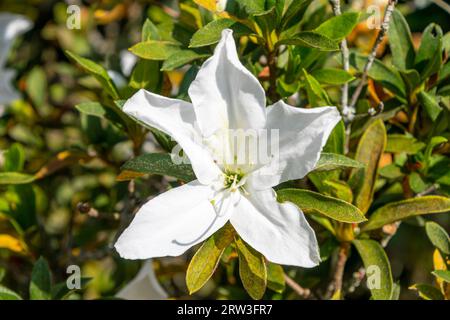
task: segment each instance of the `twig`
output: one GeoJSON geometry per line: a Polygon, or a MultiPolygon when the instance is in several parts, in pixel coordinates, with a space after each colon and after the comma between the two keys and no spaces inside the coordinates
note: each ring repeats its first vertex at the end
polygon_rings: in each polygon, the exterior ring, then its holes
{"type": "Polygon", "coordinates": [[[311,292],[309,289],[301,287],[300,285],[286,274],[284,274],[285,281],[288,286],[296,293],[300,296],[304,298],[308,298],[310,296],[311,292]]]}
{"type": "Polygon", "coordinates": [[[444,10],[448,13],[450,14],[450,5],[444,1],[442,0],[432,0],[432,2],[444,10]]]}
{"type": "Polygon", "coordinates": [[[267,63],[269,70],[269,82],[268,95],[272,103],[273,103],[277,102],[280,98],[280,97],[277,91],[277,86],[276,82],[277,78],[276,54],[276,51],[269,51],[267,58],[267,63]]]}
{"type": "Polygon", "coordinates": [[[386,8],[382,24],[381,29],[378,34],[370,54],[364,67],[362,76],[361,80],[352,96],[351,102],[349,108],[353,111],[360,96],[363,87],[368,77],[368,73],[372,66],[376,57],[376,54],[381,43],[383,39],[389,28],[390,20],[396,4],[398,0],[389,0],[388,6],[386,8]]]}
{"type": "MultiPolygon", "coordinates": [[[[345,122],[350,122],[351,120],[347,118],[351,118],[355,115],[354,109],[349,108],[348,103],[348,83],[345,83],[341,88],[341,111],[345,122]]],[[[350,68],[349,59],[349,53],[347,41],[344,37],[340,44],[340,48],[342,57],[343,69],[348,72],[350,68]]],[[[334,15],[337,16],[341,15],[340,0],[330,0],[333,10],[334,15]]]]}
{"type": "Polygon", "coordinates": [[[342,287],[345,265],[348,257],[350,246],[349,242],[342,242],[339,249],[338,256],[338,260],[334,272],[333,280],[328,290],[328,296],[334,295],[339,292],[339,296],[342,297],[342,287]]]}

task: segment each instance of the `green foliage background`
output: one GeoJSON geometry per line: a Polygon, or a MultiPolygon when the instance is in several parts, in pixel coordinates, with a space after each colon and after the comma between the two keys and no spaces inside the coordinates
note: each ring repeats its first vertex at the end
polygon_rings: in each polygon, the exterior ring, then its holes
{"type": "MultiPolygon", "coordinates": [[[[0,299],[86,299],[110,297],[131,280],[139,269],[140,262],[120,259],[111,247],[118,234],[129,222],[136,208],[149,198],[194,177],[190,166],[173,166],[167,153],[175,145],[168,137],[152,128],[144,128],[120,111],[124,101],[141,87],[159,94],[188,100],[187,89],[202,62],[211,55],[223,29],[232,28],[238,40],[241,62],[261,80],[271,103],[281,98],[293,105],[304,108],[335,104],[341,108],[341,86],[349,84],[350,97],[358,85],[378,30],[367,29],[365,10],[372,1],[342,1],[343,16],[335,18],[329,1],[313,0],[287,1],[228,1],[225,12],[218,12],[213,1],[82,1],[80,30],[67,29],[67,4],[57,1],[5,1],[0,3],[0,10],[27,15],[34,23],[34,28],[16,41],[7,65],[17,71],[15,85],[24,98],[11,104],[0,119],[0,144],[3,154],[0,176],[0,299]],[[84,289],[72,292],[65,289],[66,268],[72,264],[81,265],[84,289]],[[120,62],[120,54],[129,50],[139,58],[131,74],[124,74],[120,62]],[[350,71],[343,71],[338,43],[346,37],[350,48],[350,71]],[[107,71],[118,72],[124,85],[115,84],[107,71]]],[[[356,116],[351,125],[343,122],[336,127],[325,148],[317,169],[303,179],[278,186],[279,201],[292,201],[304,211],[316,232],[321,248],[322,264],[312,269],[281,267],[267,262],[226,227],[198,248],[179,258],[155,259],[154,265],[159,281],[172,298],[272,299],[417,299],[450,299],[448,263],[450,252],[449,228],[450,192],[449,125],[450,65],[447,60],[450,49],[449,14],[434,4],[419,9],[413,1],[400,1],[392,17],[387,37],[382,41],[356,106],[356,116]],[[379,265],[383,287],[371,291],[366,287],[363,265],[379,265]],[[336,270],[341,260],[345,263],[342,290],[336,290],[336,270]],[[292,286],[292,281],[307,289],[303,294],[292,286]]]]}

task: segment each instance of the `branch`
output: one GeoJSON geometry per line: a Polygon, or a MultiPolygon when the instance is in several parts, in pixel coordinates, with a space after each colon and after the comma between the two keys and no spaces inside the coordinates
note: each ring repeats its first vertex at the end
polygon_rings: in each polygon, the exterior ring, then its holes
{"type": "MultiPolygon", "coordinates": [[[[352,121],[348,118],[352,118],[355,113],[353,109],[349,108],[348,103],[348,83],[345,83],[341,88],[341,102],[342,114],[346,122],[352,121]]],[[[349,59],[349,53],[347,41],[344,37],[340,44],[340,49],[342,57],[343,69],[348,72],[350,68],[349,59]]],[[[334,15],[337,16],[341,15],[340,0],[330,0],[333,10],[334,15]]]]}
{"type": "Polygon", "coordinates": [[[339,300],[342,296],[342,286],[345,266],[348,256],[350,248],[350,243],[346,242],[342,242],[339,249],[338,256],[338,260],[336,264],[335,270],[334,272],[333,281],[328,289],[328,296],[339,294],[339,300]]]}
{"type": "Polygon", "coordinates": [[[300,296],[304,298],[308,298],[309,297],[311,293],[309,289],[301,287],[301,286],[286,274],[284,274],[285,281],[288,286],[295,292],[300,296]]]}
{"type": "Polygon", "coordinates": [[[432,2],[444,10],[448,13],[450,14],[450,5],[444,1],[442,0],[431,0],[432,2]]]}
{"type": "Polygon", "coordinates": [[[381,29],[378,34],[367,61],[364,67],[362,76],[361,80],[352,97],[351,102],[349,108],[354,111],[357,102],[360,96],[363,87],[368,77],[368,73],[371,68],[376,57],[376,54],[381,43],[383,39],[389,28],[390,20],[396,4],[398,0],[389,0],[388,6],[386,8],[381,29]]]}

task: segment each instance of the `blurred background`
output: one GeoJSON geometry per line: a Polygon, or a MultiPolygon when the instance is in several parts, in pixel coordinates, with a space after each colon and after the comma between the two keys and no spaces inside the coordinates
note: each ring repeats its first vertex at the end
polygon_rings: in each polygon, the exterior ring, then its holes
{"type": "MultiPolygon", "coordinates": [[[[136,180],[132,183],[117,178],[122,164],[136,153],[136,145],[118,128],[99,118],[80,113],[74,106],[82,102],[101,100],[105,94],[97,81],[85,73],[67,58],[65,49],[105,66],[119,88],[124,87],[122,96],[126,97],[136,91],[124,86],[128,83],[136,58],[127,50],[141,39],[142,26],[147,18],[157,25],[170,30],[174,28],[173,21],[180,18],[180,5],[178,1],[82,1],[0,0],[0,12],[16,13],[28,17],[34,26],[15,40],[7,58],[5,68],[17,71],[12,83],[21,98],[3,106],[0,121],[0,166],[5,171],[7,151],[14,148],[19,156],[15,161],[22,173],[37,174],[37,180],[26,184],[0,184],[0,283],[26,297],[33,265],[40,256],[47,258],[54,283],[64,282],[68,276],[66,269],[68,265],[75,264],[80,266],[83,276],[91,279],[83,289],[70,295],[71,299],[90,299],[113,296],[135,276],[140,268],[142,262],[121,260],[111,247],[117,232],[128,222],[120,217],[127,207],[131,187],[137,206],[150,196],[165,190],[172,182],[162,177],[154,176],[136,180]],[[80,8],[80,28],[68,29],[68,8],[72,3],[80,8]]],[[[433,247],[423,231],[415,225],[421,223],[420,218],[402,225],[387,247],[395,279],[405,288],[414,283],[432,283],[433,247]]],[[[221,269],[212,281],[193,297],[187,296],[185,285],[185,269],[192,252],[180,257],[153,260],[153,269],[167,296],[181,298],[248,298],[233,270],[221,269]]],[[[450,5],[447,1],[416,0],[412,1],[400,1],[398,7],[408,20],[415,42],[419,43],[422,30],[431,22],[437,22],[446,34],[450,29],[450,5]]],[[[165,95],[178,96],[186,94],[185,75],[189,67],[162,73],[158,64],[146,67],[154,76],[146,88],[165,95]]],[[[292,270],[291,275],[301,284],[307,287],[317,286],[319,291],[330,281],[328,260],[318,267],[310,270],[292,270]]],[[[366,52],[370,50],[375,38],[374,32],[361,23],[349,37],[350,45],[366,52]]],[[[356,279],[361,266],[359,258],[351,256],[346,269],[346,280],[356,279]]],[[[354,1],[350,2],[354,10],[363,10],[373,5],[384,7],[387,1],[379,0],[354,1]]],[[[161,150],[150,133],[140,144],[144,153],[161,150]]],[[[347,297],[352,299],[369,298],[369,291],[357,286],[347,297]]],[[[297,298],[289,289],[283,293],[267,292],[266,298],[297,298]]],[[[432,217],[449,230],[450,220],[448,214],[432,217]]],[[[402,298],[416,299],[417,295],[409,290],[402,290],[402,298]]],[[[191,1],[180,1],[185,10],[196,5],[191,1]]],[[[316,5],[328,7],[327,1],[318,0],[316,5]]],[[[193,29],[187,19],[184,25],[186,30],[193,29]]]]}

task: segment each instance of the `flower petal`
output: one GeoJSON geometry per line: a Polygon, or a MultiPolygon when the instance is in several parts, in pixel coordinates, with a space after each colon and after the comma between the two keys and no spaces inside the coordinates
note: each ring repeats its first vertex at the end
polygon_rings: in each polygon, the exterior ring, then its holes
{"type": "Polygon", "coordinates": [[[252,179],[255,188],[262,189],[277,185],[283,182],[296,179],[300,179],[313,169],[320,157],[321,150],[326,143],[330,134],[335,126],[341,118],[338,111],[335,107],[321,107],[309,109],[291,107],[281,100],[273,105],[268,107],[266,130],[278,130],[278,136],[276,140],[270,142],[271,145],[278,144],[278,154],[269,164],[254,172],[252,179]]]}
{"type": "Polygon", "coordinates": [[[266,120],[265,109],[266,103],[264,90],[254,75],[243,66],[239,60],[231,29],[227,29],[222,32],[222,38],[215,50],[214,55],[205,62],[198,73],[196,78],[192,83],[189,89],[189,95],[193,103],[200,129],[204,136],[208,137],[219,130],[232,129],[263,128],[266,120]]]}
{"type": "Polygon", "coordinates": [[[282,203],[277,203],[275,192],[271,189],[267,189],[262,191],[250,190],[250,197],[242,197],[236,207],[230,219],[230,221],[237,232],[248,244],[261,253],[270,261],[276,263],[304,267],[315,267],[320,261],[319,251],[317,241],[313,230],[309,225],[300,209],[293,204],[288,202],[282,203]]]}
{"type": "Polygon", "coordinates": [[[121,257],[128,259],[146,259],[154,257],[173,256],[181,255],[188,249],[206,239],[225,224],[229,220],[229,215],[218,216],[210,200],[213,194],[213,188],[201,184],[197,180],[170,190],[149,201],[139,210],[131,224],[121,235],[114,246],[121,257]]]}
{"type": "Polygon", "coordinates": [[[29,30],[32,26],[32,22],[25,17],[20,15],[8,13],[0,13],[0,68],[1,70],[4,66],[8,57],[9,52],[13,43],[14,38],[23,33],[29,30]]]}
{"type": "Polygon", "coordinates": [[[150,260],[145,261],[138,273],[129,283],[116,294],[117,299],[118,298],[130,300],[159,300],[166,299],[168,296],[164,289],[160,285],[156,277],[151,258],[150,260]]]}
{"type": "Polygon", "coordinates": [[[181,147],[188,157],[198,180],[204,184],[208,184],[217,179],[220,174],[220,170],[213,160],[208,150],[202,144],[202,138],[194,126],[195,120],[195,115],[191,104],[182,100],[172,99],[157,95],[142,89],[140,90],[128,100],[123,107],[123,111],[147,125],[162,131],[171,136],[181,147]]]}

